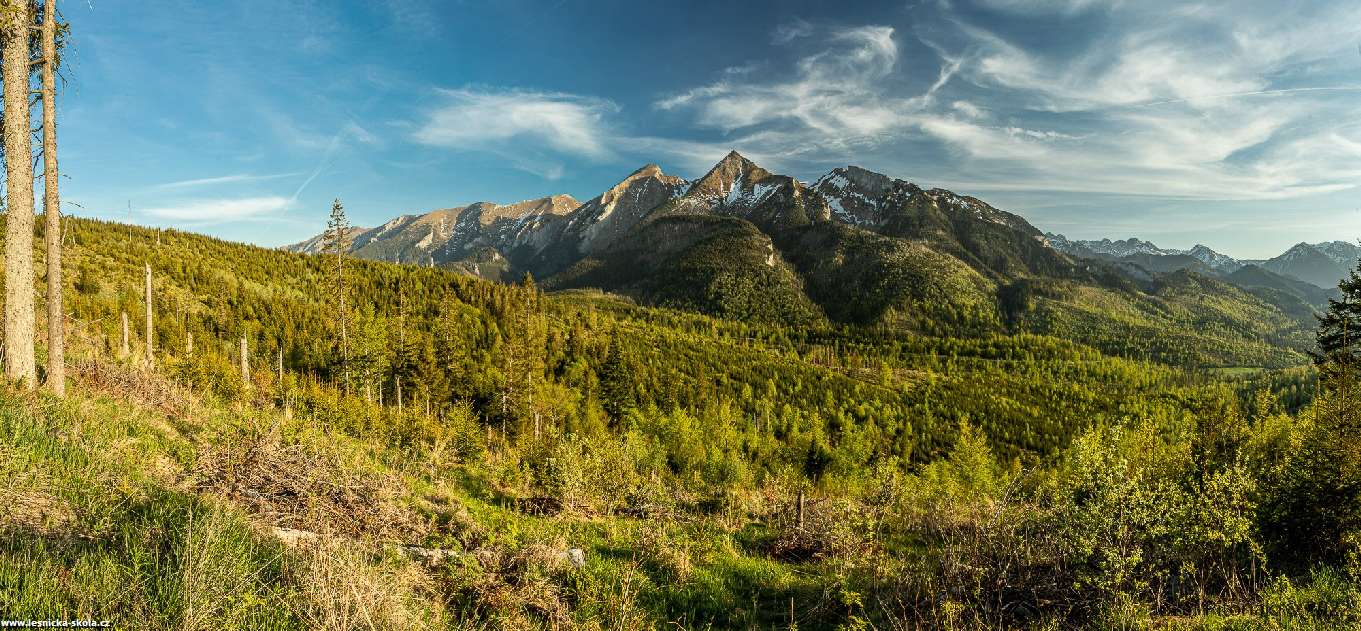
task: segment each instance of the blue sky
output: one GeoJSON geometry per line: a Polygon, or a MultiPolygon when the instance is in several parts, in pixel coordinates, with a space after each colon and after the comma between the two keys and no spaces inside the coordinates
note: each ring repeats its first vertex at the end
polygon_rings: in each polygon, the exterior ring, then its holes
{"type": "Polygon", "coordinates": [[[61,5],[73,28],[67,87],[59,101],[63,193],[70,213],[124,220],[163,225],[271,246],[297,241],[321,231],[332,199],[340,196],[356,223],[371,226],[396,215],[489,200],[501,203],[565,192],[585,201],[644,163],[655,162],[671,173],[695,178],[733,147],[772,170],[810,180],[833,167],[854,164],[912,181],[976,195],[1041,227],[1079,238],[1139,236],[1173,248],[1201,242],[1238,257],[1271,257],[1295,242],[1361,238],[1361,2],[1174,2],[1102,0],[939,0],[883,2],[441,2],[433,0],[304,1],[72,0],[61,5]]]}

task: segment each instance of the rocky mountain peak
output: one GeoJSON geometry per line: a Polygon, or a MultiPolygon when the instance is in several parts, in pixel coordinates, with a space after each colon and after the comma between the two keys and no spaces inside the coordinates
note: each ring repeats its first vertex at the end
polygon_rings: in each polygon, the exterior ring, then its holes
{"type": "Polygon", "coordinates": [[[886,194],[893,188],[894,180],[887,176],[853,165],[843,167],[839,167],[824,175],[813,183],[812,188],[820,193],[827,202],[833,216],[841,221],[855,225],[870,225],[878,223],[881,219],[881,202],[886,194]]]}
{"type": "Polygon", "coordinates": [[[660,166],[654,163],[649,163],[636,170],[627,177],[625,181],[641,177],[646,177],[650,176],[655,177],[665,175],[660,167],[660,166]]]}
{"type": "Polygon", "coordinates": [[[694,183],[690,190],[692,196],[715,199],[729,196],[736,190],[741,190],[769,177],[770,173],[735,151],[731,151],[706,174],[694,183]]]}
{"type": "Polygon", "coordinates": [[[505,205],[500,205],[489,202],[480,202],[468,207],[477,211],[479,223],[484,226],[489,225],[500,219],[519,219],[530,216],[539,215],[565,215],[581,205],[569,195],[560,194],[547,197],[526,200],[505,205]]]}
{"type": "Polygon", "coordinates": [[[843,176],[850,182],[871,193],[880,194],[888,190],[892,185],[893,179],[883,174],[872,171],[853,165],[836,169],[832,172],[843,176]]]}

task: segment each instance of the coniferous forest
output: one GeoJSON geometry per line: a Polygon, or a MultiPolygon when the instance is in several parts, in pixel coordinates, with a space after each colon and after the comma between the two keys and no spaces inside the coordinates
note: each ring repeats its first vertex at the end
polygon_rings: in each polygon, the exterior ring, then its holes
{"type": "Polygon", "coordinates": [[[961,337],[897,334],[876,327],[764,325],[636,304],[627,298],[585,290],[544,293],[530,277],[505,285],[439,269],[252,248],[186,233],[85,220],[67,220],[72,393],[61,401],[11,390],[4,405],[8,520],[0,576],[6,610],[52,615],[73,611],[155,627],[401,627],[432,622],[452,627],[786,627],[961,628],[1177,625],[1193,628],[1327,626],[1355,623],[1354,542],[1359,525],[1354,437],[1355,278],[1319,324],[1316,362],[1274,370],[1204,369],[1109,354],[1070,340],[1025,333],[961,337]],[[149,338],[144,274],[152,269],[149,338]]]}

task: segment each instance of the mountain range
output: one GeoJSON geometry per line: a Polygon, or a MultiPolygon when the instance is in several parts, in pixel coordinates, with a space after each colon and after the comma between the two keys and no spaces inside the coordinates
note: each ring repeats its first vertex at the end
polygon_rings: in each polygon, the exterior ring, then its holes
{"type": "MultiPolygon", "coordinates": [[[[646,165],[583,204],[563,195],[504,205],[484,202],[417,215],[403,215],[375,228],[353,230],[349,236],[348,251],[365,258],[452,268],[490,279],[513,280],[527,272],[554,288],[597,286],[655,303],[784,320],[822,316],[855,321],[874,321],[903,299],[982,310],[996,281],[1018,276],[1074,276],[1082,269],[1067,255],[1047,245],[1043,234],[1019,216],[996,209],[978,199],[939,189],[927,189],[853,166],[836,169],[811,184],[767,171],[733,151],[703,176],[693,181],[664,173],[657,165],[646,165]]],[[[320,236],[286,248],[298,252],[319,252],[324,244],[320,236]]]]}
{"type": "MultiPolygon", "coordinates": [[[[1076,337],[1098,348],[1128,348],[1129,339],[1142,335],[1164,339],[1157,353],[1175,353],[1182,349],[1236,349],[1216,361],[1227,364],[1291,363],[1277,351],[1305,348],[1313,315],[1330,297],[1324,280],[1355,262],[1356,248],[1345,243],[1299,246],[1270,261],[1238,261],[1201,245],[1186,251],[1163,249],[1145,241],[1076,241],[1040,231],[1019,215],[1000,210],[977,198],[941,189],[930,189],[855,166],[837,168],[810,183],[770,172],[733,151],[697,180],[687,180],[646,164],[588,202],[561,195],[503,205],[485,202],[396,218],[378,227],[351,230],[345,247],[362,258],[447,268],[489,279],[513,281],[528,273],[549,289],[596,288],[628,296],[645,304],[693,310],[743,320],[796,323],[816,320],[945,334],[1021,331],[1076,337]]],[[[285,248],[314,254],[324,248],[321,236],[285,248]]]]}
{"type": "Polygon", "coordinates": [[[1298,243],[1277,257],[1263,260],[1241,260],[1219,253],[1200,243],[1188,250],[1169,249],[1161,248],[1150,242],[1132,238],[1124,240],[1071,240],[1060,234],[1046,233],[1046,237],[1054,248],[1076,257],[1101,259],[1142,267],[1149,272],[1163,272],[1187,269],[1228,276],[1248,266],[1253,266],[1325,289],[1332,289],[1356,267],[1361,257],[1361,246],[1344,241],[1335,241],[1316,244],[1298,243]]]}

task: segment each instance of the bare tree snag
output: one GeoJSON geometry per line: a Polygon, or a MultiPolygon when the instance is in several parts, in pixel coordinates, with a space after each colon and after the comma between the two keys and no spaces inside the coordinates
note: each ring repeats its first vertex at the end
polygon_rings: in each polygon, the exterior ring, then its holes
{"type": "Polygon", "coordinates": [[[152,273],[149,263],[145,263],[145,363],[148,368],[154,366],[154,340],[153,317],[153,300],[152,273]]]}
{"type": "Polygon", "coordinates": [[[241,377],[246,387],[249,388],[251,383],[250,378],[248,352],[248,344],[246,334],[243,332],[240,342],[240,365],[241,377]]]}
{"type": "Polygon", "coordinates": [[[56,30],[56,0],[46,0],[41,34],[43,57],[42,68],[44,201],[47,281],[47,323],[48,327],[47,386],[54,394],[63,395],[65,391],[64,333],[65,325],[62,274],[62,231],[59,202],[55,104],[56,30]]]}
{"type": "Polygon", "coordinates": [[[7,193],[5,252],[5,278],[4,365],[6,377],[20,381],[24,388],[32,388],[36,382],[33,250],[35,207],[29,100],[30,29],[33,21],[31,3],[27,0],[3,0],[0,27],[3,31],[3,46],[0,52],[0,79],[3,83],[3,124],[7,193]]]}
{"type": "Polygon", "coordinates": [[[121,339],[120,358],[124,358],[128,356],[130,352],[129,335],[129,323],[128,316],[126,311],[121,311],[121,326],[122,334],[121,339]]]}

